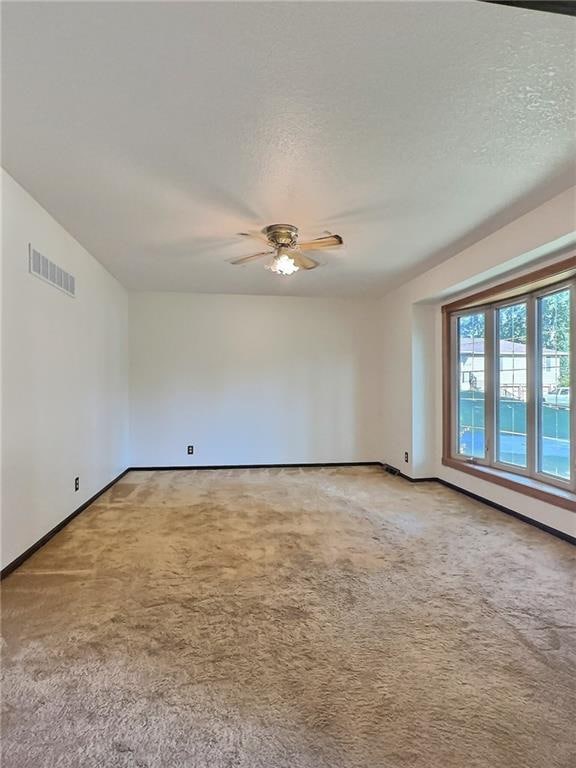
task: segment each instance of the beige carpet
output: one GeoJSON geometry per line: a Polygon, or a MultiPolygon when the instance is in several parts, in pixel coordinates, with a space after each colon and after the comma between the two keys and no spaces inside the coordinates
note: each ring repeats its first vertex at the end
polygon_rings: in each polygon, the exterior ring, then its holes
{"type": "Polygon", "coordinates": [[[575,609],[573,601],[576,551],[571,545],[436,484],[412,485],[374,468],[130,473],[3,583],[3,768],[176,768],[573,768],[576,751],[575,609]]]}

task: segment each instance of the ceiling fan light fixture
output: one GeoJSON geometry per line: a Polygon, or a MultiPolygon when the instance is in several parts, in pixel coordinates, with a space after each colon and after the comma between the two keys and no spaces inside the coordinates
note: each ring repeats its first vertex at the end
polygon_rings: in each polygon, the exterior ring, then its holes
{"type": "Polygon", "coordinates": [[[294,259],[285,252],[279,249],[272,262],[269,266],[269,269],[275,273],[284,276],[290,276],[299,270],[299,266],[295,263],[294,259]]]}
{"type": "Polygon", "coordinates": [[[322,249],[332,249],[343,245],[343,237],[327,232],[322,236],[309,241],[302,242],[298,238],[298,228],[293,225],[281,224],[274,224],[263,228],[259,233],[249,232],[238,233],[243,236],[254,237],[260,240],[265,239],[271,250],[240,257],[231,261],[232,265],[242,265],[258,259],[272,257],[272,262],[265,265],[266,269],[282,276],[289,276],[302,269],[308,271],[321,266],[320,262],[309,256],[306,252],[322,249]]]}

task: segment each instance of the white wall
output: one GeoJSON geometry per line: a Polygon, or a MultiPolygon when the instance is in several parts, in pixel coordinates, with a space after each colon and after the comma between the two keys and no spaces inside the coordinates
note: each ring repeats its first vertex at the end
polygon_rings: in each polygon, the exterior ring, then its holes
{"type": "Polygon", "coordinates": [[[384,360],[382,397],[381,460],[399,468],[412,478],[435,476],[560,530],[576,536],[576,517],[573,512],[522,495],[442,465],[442,370],[441,305],[447,301],[474,291],[478,286],[501,281],[504,275],[532,270],[535,264],[559,258],[576,245],[576,188],[572,188],[445,262],[392,291],[381,300],[381,320],[384,327],[395,331],[382,337],[384,360]],[[403,451],[409,452],[409,462],[404,464],[403,451]]]}
{"type": "Polygon", "coordinates": [[[122,286],[7,174],[2,172],[2,421],[2,566],[12,561],[128,466],[127,296],[122,286]],[[74,299],[28,273],[28,243],[76,277],[77,295],[74,299]],[[74,477],[80,476],[80,490],[74,493],[74,477]]]}
{"type": "Polygon", "coordinates": [[[76,241],[9,176],[3,173],[2,302],[2,563],[4,567],[128,466],[334,462],[383,460],[414,477],[436,476],[567,532],[576,534],[574,514],[469,476],[441,465],[441,341],[440,304],[515,269],[525,269],[574,240],[576,191],[567,192],[377,301],[165,293],[126,294],[123,288],[76,241]],[[27,273],[29,243],[77,277],[77,297],[72,299],[27,273]],[[74,476],[81,477],[80,492],[73,492],[74,476]],[[186,445],[194,444],[194,456],[186,455],[186,445]]]}
{"type": "Polygon", "coordinates": [[[130,294],[131,461],[133,466],[194,465],[364,461],[376,459],[380,381],[378,361],[377,302],[279,297],[165,293],[130,294]],[[194,456],[186,455],[186,445],[194,444],[194,456]]]}

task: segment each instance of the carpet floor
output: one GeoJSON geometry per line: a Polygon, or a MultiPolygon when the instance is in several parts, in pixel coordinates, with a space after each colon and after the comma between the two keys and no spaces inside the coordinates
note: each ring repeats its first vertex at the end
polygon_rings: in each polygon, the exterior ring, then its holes
{"type": "Polygon", "coordinates": [[[7,768],[573,768],[576,752],[575,547],[435,483],[412,484],[371,467],[346,468],[152,472],[130,472],[3,582],[2,767],[7,768]]]}

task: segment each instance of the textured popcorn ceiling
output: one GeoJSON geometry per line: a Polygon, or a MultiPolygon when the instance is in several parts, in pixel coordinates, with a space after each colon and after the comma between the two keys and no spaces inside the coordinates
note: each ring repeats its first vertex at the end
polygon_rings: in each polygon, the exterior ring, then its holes
{"type": "Polygon", "coordinates": [[[571,18],[480,3],[46,3],[5,3],[3,9],[3,166],[128,288],[312,295],[373,295],[450,255],[568,187],[575,180],[575,22],[571,18]],[[259,250],[259,244],[239,240],[234,233],[278,221],[294,223],[312,237],[328,229],[343,234],[347,247],[322,256],[323,269],[282,280],[256,263],[242,268],[229,266],[229,259],[259,250]]]}

